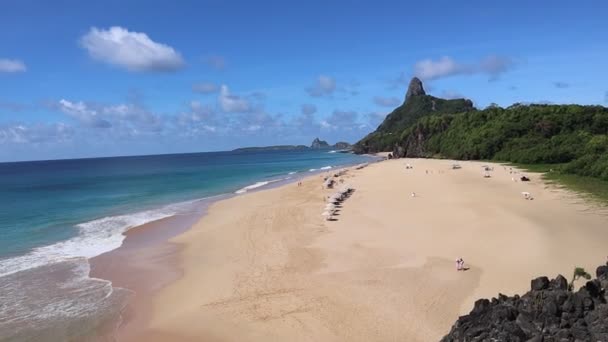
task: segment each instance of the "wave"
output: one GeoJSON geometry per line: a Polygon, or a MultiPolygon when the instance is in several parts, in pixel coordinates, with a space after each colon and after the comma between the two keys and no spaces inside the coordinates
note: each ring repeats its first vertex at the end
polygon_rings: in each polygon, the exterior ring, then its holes
{"type": "Polygon", "coordinates": [[[323,167],[322,167],[318,169],[315,168],[309,169],[309,172],[313,172],[321,170],[327,170],[332,169],[332,166],[325,166],[323,167]]]}
{"type": "Polygon", "coordinates": [[[297,173],[297,171],[291,171],[293,172],[289,172],[288,175],[292,175],[297,173]]]}
{"type": "Polygon", "coordinates": [[[130,229],[150,222],[173,216],[191,207],[197,200],[168,205],[159,209],[139,212],[131,214],[105,217],[79,224],[74,227],[79,231],[77,235],[67,240],[48,245],[35,248],[27,254],[6,259],[0,261],[0,276],[3,276],[25,270],[77,257],[91,258],[120,247],[125,237],[124,233],[130,229]]]}
{"type": "Polygon", "coordinates": [[[29,340],[62,341],[74,332],[94,335],[103,320],[113,316],[116,324],[120,318],[119,314],[132,294],[129,290],[113,287],[110,281],[89,277],[90,265],[85,257],[70,259],[5,276],[0,283],[0,291],[3,295],[3,303],[0,307],[0,317],[9,318],[0,322],[0,340],[31,341],[29,340]]]}
{"type": "Polygon", "coordinates": [[[257,182],[253,184],[244,187],[240,189],[235,192],[237,194],[242,194],[255,189],[265,186],[269,184],[286,180],[290,179],[292,177],[286,177],[286,178],[264,181],[257,182]]]}
{"type": "Polygon", "coordinates": [[[330,150],[332,151],[328,151],[327,153],[335,153],[338,151],[334,150],[330,150]]]}

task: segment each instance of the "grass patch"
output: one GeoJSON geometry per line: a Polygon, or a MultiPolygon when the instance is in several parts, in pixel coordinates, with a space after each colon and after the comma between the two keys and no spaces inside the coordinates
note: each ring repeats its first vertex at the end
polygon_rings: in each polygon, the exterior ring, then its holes
{"type": "Polygon", "coordinates": [[[544,173],[543,178],[551,183],[554,183],[565,187],[581,194],[585,197],[594,200],[599,201],[604,205],[608,205],[608,182],[597,178],[581,176],[572,174],[568,174],[560,172],[560,166],[563,164],[515,164],[511,163],[510,165],[524,170],[528,172],[544,173]]]}

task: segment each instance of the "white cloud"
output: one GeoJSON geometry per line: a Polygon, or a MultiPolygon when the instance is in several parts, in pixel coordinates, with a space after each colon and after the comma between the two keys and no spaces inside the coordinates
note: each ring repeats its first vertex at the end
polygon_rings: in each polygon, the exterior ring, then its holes
{"type": "Polygon", "coordinates": [[[422,79],[431,80],[464,73],[468,73],[468,68],[455,62],[452,58],[445,56],[436,61],[429,59],[427,59],[417,62],[414,67],[414,74],[422,79]]]}
{"type": "Polygon", "coordinates": [[[60,111],[75,119],[83,124],[87,126],[98,128],[107,128],[111,127],[111,123],[105,119],[101,118],[97,111],[90,109],[83,101],[77,102],[73,102],[63,99],[58,102],[58,106],[60,111]]]}
{"type": "Polygon", "coordinates": [[[213,83],[209,82],[204,82],[200,83],[194,84],[192,88],[194,92],[200,93],[203,94],[208,94],[217,92],[219,90],[219,86],[213,83]]]}
{"type": "Polygon", "coordinates": [[[388,97],[374,96],[373,101],[376,105],[388,107],[393,107],[397,106],[401,104],[401,100],[395,97],[388,97]]]}
{"type": "Polygon", "coordinates": [[[138,133],[136,134],[144,133],[157,132],[163,129],[163,123],[161,117],[147,110],[141,106],[134,104],[100,105],[82,102],[83,101],[74,102],[63,99],[57,103],[55,107],[68,116],[73,118],[85,127],[103,129],[108,129],[112,128],[114,133],[124,134],[125,132],[138,133]]]}
{"type": "Polygon", "coordinates": [[[72,127],[62,123],[47,124],[41,123],[37,123],[33,124],[17,124],[0,126],[0,144],[8,143],[19,144],[35,144],[47,142],[58,142],[70,140],[74,134],[74,130],[72,127]]]}
{"type": "Polygon", "coordinates": [[[91,57],[95,59],[106,63],[123,67],[131,71],[174,71],[184,66],[184,62],[179,52],[167,45],[155,42],[148,37],[146,33],[133,32],[119,26],[115,26],[105,30],[94,27],[85,35],[80,39],[80,43],[88,52],[91,57]]]}
{"type": "Polygon", "coordinates": [[[222,111],[229,113],[240,113],[251,112],[252,108],[249,102],[245,99],[239,96],[231,94],[228,87],[225,85],[220,86],[220,93],[218,99],[222,111]]]}
{"type": "Polygon", "coordinates": [[[417,62],[414,66],[414,75],[425,80],[433,80],[458,75],[487,74],[490,80],[495,80],[503,73],[509,70],[515,64],[510,58],[492,55],[486,57],[474,64],[459,63],[450,57],[445,56],[435,61],[431,59],[427,59],[417,62]]]}
{"type": "Polygon", "coordinates": [[[27,70],[26,66],[22,61],[14,59],[0,59],[0,73],[11,73],[24,72],[27,70]]]}
{"type": "Polygon", "coordinates": [[[336,82],[334,78],[324,75],[320,75],[314,85],[310,87],[306,88],[306,92],[311,96],[316,97],[328,96],[333,94],[336,89],[336,82]]]}

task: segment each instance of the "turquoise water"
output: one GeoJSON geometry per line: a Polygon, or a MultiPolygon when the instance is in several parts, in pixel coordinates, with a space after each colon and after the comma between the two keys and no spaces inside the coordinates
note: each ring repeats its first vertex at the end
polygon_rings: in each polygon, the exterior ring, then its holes
{"type": "Polygon", "coordinates": [[[116,312],[126,294],[113,288],[107,281],[89,279],[87,259],[119,247],[123,240],[125,231],[141,224],[192,210],[200,199],[227,193],[242,193],[306,175],[318,170],[370,161],[369,157],[315,150],[302,151],[228,152],[184,154],[10,163],[0,163],[0,292],[4,301],[0,308],[0,339],[17,339],[19,331],[27,333],[35,326],[35,334],[23,339],[42,336],[51,341],[49,330],[58,336],[55,340],[66,340],[75,327],[84,330],[83,317],[90,316],[92,322],[116,312]]]}

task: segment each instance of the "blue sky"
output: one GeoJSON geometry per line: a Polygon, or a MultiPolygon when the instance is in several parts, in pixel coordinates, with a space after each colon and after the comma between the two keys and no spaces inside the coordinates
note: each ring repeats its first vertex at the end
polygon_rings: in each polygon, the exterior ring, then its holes
{"type": "Polygon", "coordinates": [[[482,108],[494,102],[504,106],[519,102],[606,104],[608,100],[608,23],[605,19],[608,3],[604,1],[559,2],[553,1],[449,1],[410,2],[406,1],[96,1],[6,1],[0,4],[0,161],[224,150],[242,146],[282,144],[308,144],[316,135],[331,142],[342,140],[354,142],[373,130],[386,114],[402,102],[411,76],[422,78],[428,93],[441,97],[466,97],[482,108]]]}

